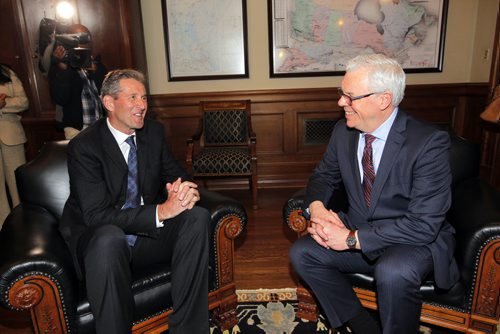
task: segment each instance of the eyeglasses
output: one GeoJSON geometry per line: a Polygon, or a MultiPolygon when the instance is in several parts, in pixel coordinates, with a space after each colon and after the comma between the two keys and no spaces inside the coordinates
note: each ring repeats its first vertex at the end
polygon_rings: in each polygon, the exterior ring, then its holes
{"type": "Polygon", "coordinates": [[[348,106],[351,106],[354,101],[358,100],[371,96],[375,94],[379,94],[379,92],[374,92],[366,94],[355,96],[351,96],[344,93],[340,87],[338,89],[338,93],[339,93],[341,98],[343,97],[345,100],[348,106]]]}

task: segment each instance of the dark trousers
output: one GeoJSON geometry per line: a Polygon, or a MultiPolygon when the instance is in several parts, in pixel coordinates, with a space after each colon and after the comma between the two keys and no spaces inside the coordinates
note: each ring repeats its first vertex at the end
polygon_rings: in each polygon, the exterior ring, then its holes
{"type": "Polygon", "coordinates": [[[362,308],[349,280],[345,277],[345,273],[360,273],[373,274],[376,284],[379,312],[384,334],[413,334],[418,332],[422,300],[420,289],[423,279],[432,272],[433,264],[431,252],[424,246],[400,245],[391,246],[375,261],[370,261],[359,251],[336,251],[323,248],[308,235],[296,241],[292,246],[290,253],[291,260],[295,270],[313,291],[330,323],[334,327],[339,327],[360,313],[362,308]]]}
{"type": "Polygon", "coordinates": [[[79,240],[79,251],[84,267],[87,294],[92,312],[95,319],[97,333],[117,334],[130,333],[133,321],[134,303],[131,287],[133,272],[152,265],[163,264],[172,270],[172,296],[174,313],[169,317],[169,333],[174,334],[209,334],[208,303],[208,255],[209,251],[208,234],[210,223],[210,215],[206,209],[195,207],[167,221],[156,239],[139,236],[134,246],[129,248],[123,229],[113,225],[106,225],[91,229],[79,240]]]}

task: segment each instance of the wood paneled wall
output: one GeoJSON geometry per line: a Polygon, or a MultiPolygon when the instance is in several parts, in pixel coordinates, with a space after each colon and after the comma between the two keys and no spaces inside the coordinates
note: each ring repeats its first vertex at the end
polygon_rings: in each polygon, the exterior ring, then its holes
{"type": "MultiPolygon", "coordinates": [[[[252,125],[257,137],[257,146],[259,181],[259,188],[286,187],[299,187],[305,185],[314,167],[320,159],[325,149],[326,143],[308,143],[304,141],[306,121],[314,120],[337,120],[343,117],[343,111],[337,106],[338,94],[336,88],[324,88],[320,89],[293,89],[181,94],[153,95],[149,97],[149,113],[164,124],[166,133],[171,149],[179,160],[184,163],[186,152],[186,140],[196,131],[199,116],[198,103],[202,100],[219,100],[252,99],[252,125]]],[[[478,143],[482,140],[479,114],[484,110],[488,95],[488,84],[449,84],[408,86],[401,107],[414,115],[453,131],[457,134],[478,143]]],[[[62,133],[56,131],[53,119],[28,117],[22,120],[28,137],[27,150],[28,159],[32,159],[45,141],[62,139],[62,133]]],[[[214,189],[231,188],[247,188],[247,181],[243,179],[210,180],[208,185],[214,189]]]]}
{"type": "MultiPolygon", "coordinates": [[[[182,94],[156,95],[150,97],[150,111],[159,120],[164,123],[167,136],[172,150],[180,161],[185,162],[186,141],[195,131],[198,125],[198,103],[202,100],[252,99],[252,125],[257,137],[257,144],[259,183],[259,188],[282,187],[295,187],[305,185],[309,176],[323,154],[326,143],[307,143],[304,139],[306,121],[315,120],[336,120],[343,117],[343,111],[337,106],[338,94],[336,88],[295,89],[182,94]]],[[[481,139],[481,132],[479,115],[484,108],[488,93],[488,84],[449,84],[408,86],[401,107],[416,116],[453,131],[457,134],[479,143],[481,139]]],[[[245,180],[222,180],[213,182],[208,185],[217,188],[234,188],[248,186],[245,180]]]]}
{"type": "MultiPolygon", "coordinates": [[[[54,113],[55,106],[50,96],[47,76],[39,69],[38,64],[40,55],[37,50],[39,35],[39,26],[42,18],[55,18],[55,0],[0,0],[0,62],[11,65],[22,82],[30,103],[29,109],[21,113],[28,140],[26,147],[27,160],[33,158],[37,153],[44,141],[64,139],[63,131],[56,132],[55,128],[54,113]]],[[[139,0],[119,0],[107,1],[85,0],[72,0],[78,14],[71,22],[78,22],[87,26],[92,34],[94,55],[101,55],[103,64],[109,69],[132,67],[139,69],[147,73],[145,50],[143,38],[142,19],[139,0]]]]}

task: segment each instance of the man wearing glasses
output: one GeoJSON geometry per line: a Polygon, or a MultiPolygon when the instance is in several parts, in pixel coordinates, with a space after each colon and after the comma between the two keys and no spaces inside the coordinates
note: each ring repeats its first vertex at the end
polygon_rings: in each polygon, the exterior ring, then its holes
{"type": "Polygon", "coordinates": [[[451,202],[449,155],[450,140],[448,134],[411,117],[398,107],[404,95],[405,73],[397,62],[382,55],[360,55],[348,62],[340,93],[338,104],[345,112],[345,119],[337,123],[323,158],[309,179],[304,210],[310,217],[309,235],[301,238],[291,247],[290,254],[294,268],[310,287],[319,301],[331,325],[348,334],[347,327],[355,334],[380,333],[414,334],[418,332],[421,304],[420,285],[426,277],[432,277],[439,288],[448,289],[458,280],[458,270],[453,256],[454,246],[454,230],[444,219],[451,202]],[[368,273],[374,275],[377,292],[381,330],[376,320],[362,307],[349,281],[344,277],[344,273],[368,273]],[[336,213],[328,209],[329,200],[343,183],[349,202],[348,210],[336,213]]]}

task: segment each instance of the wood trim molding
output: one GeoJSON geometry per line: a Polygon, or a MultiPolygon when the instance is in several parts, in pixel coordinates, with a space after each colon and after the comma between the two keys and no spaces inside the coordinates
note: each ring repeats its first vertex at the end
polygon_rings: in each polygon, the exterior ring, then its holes
{"type": "MultiPolygon", "coordinates": [[[[163,123],[170,148],[179,161],[185,164],[187,145],[187,140],[197,131],[199,112],[198,103],[203,100],[233,100],[250,99],[252,103],[252,126],[257,138],[258,188],[299,187],[304,186],[314,167],[319,162],[327,143],[308,142],[306,137],[308,132],[307,124],[316,120],[337,120],[343,117],[343,111],[337,104],[338,97],[337,87],[324,88],[282,89],[170,94],[150,95],[149,100],[149,115],[163,123]]],[[[481,142],[481,128],[479,115],[485,108],[489,92],[488,83],[454,83],[450,84],[408,85],[401,107],[410,113],[454,132],[477,143],[481,142]]],[[[45,141],[63,139],[63,133],[56,130],[53,118],[39,118],[26,116],[22,121],[28,137],[27,150],[27,159],[31,160],[45,141]]],[[[208,187],[213,189],[248,188],[248,179],[215,179],[207,181],[208,187]]]]}
{"type": "MultiPolygon", "coordinates": [[[[250,99],[252,103],[252,125],[257,137],[257,147],[259,178],[259,188],[286,187],[299,187],[304,186],[313,168],[320,160],[327,143],[313,144],[304,141],[306,121],[328,119],[337,120],[343,117],[343,110],[337,105],[338,95],[336,87],[323,88],[285,89],[170,94],[150,95],[149,108],[153,116],[165,124],[166,135],[173,153],[183,163],[185,159],[186,141],[196,130],[198,123],[197,119],[199,114],[198,105],[201,100],[233,100],[250,99]]],[[[454,83],[449,84],[415,85],[407,86],[404,99],[401,107],[410,113],[479,143],[481,136],[479,114],[483,110],[488,93],[488,83],[454,83]]],[[[207,181],[208,186],[214,189],[235,188],[248,188],[247,180],[232,179],[207,181]]]]}

